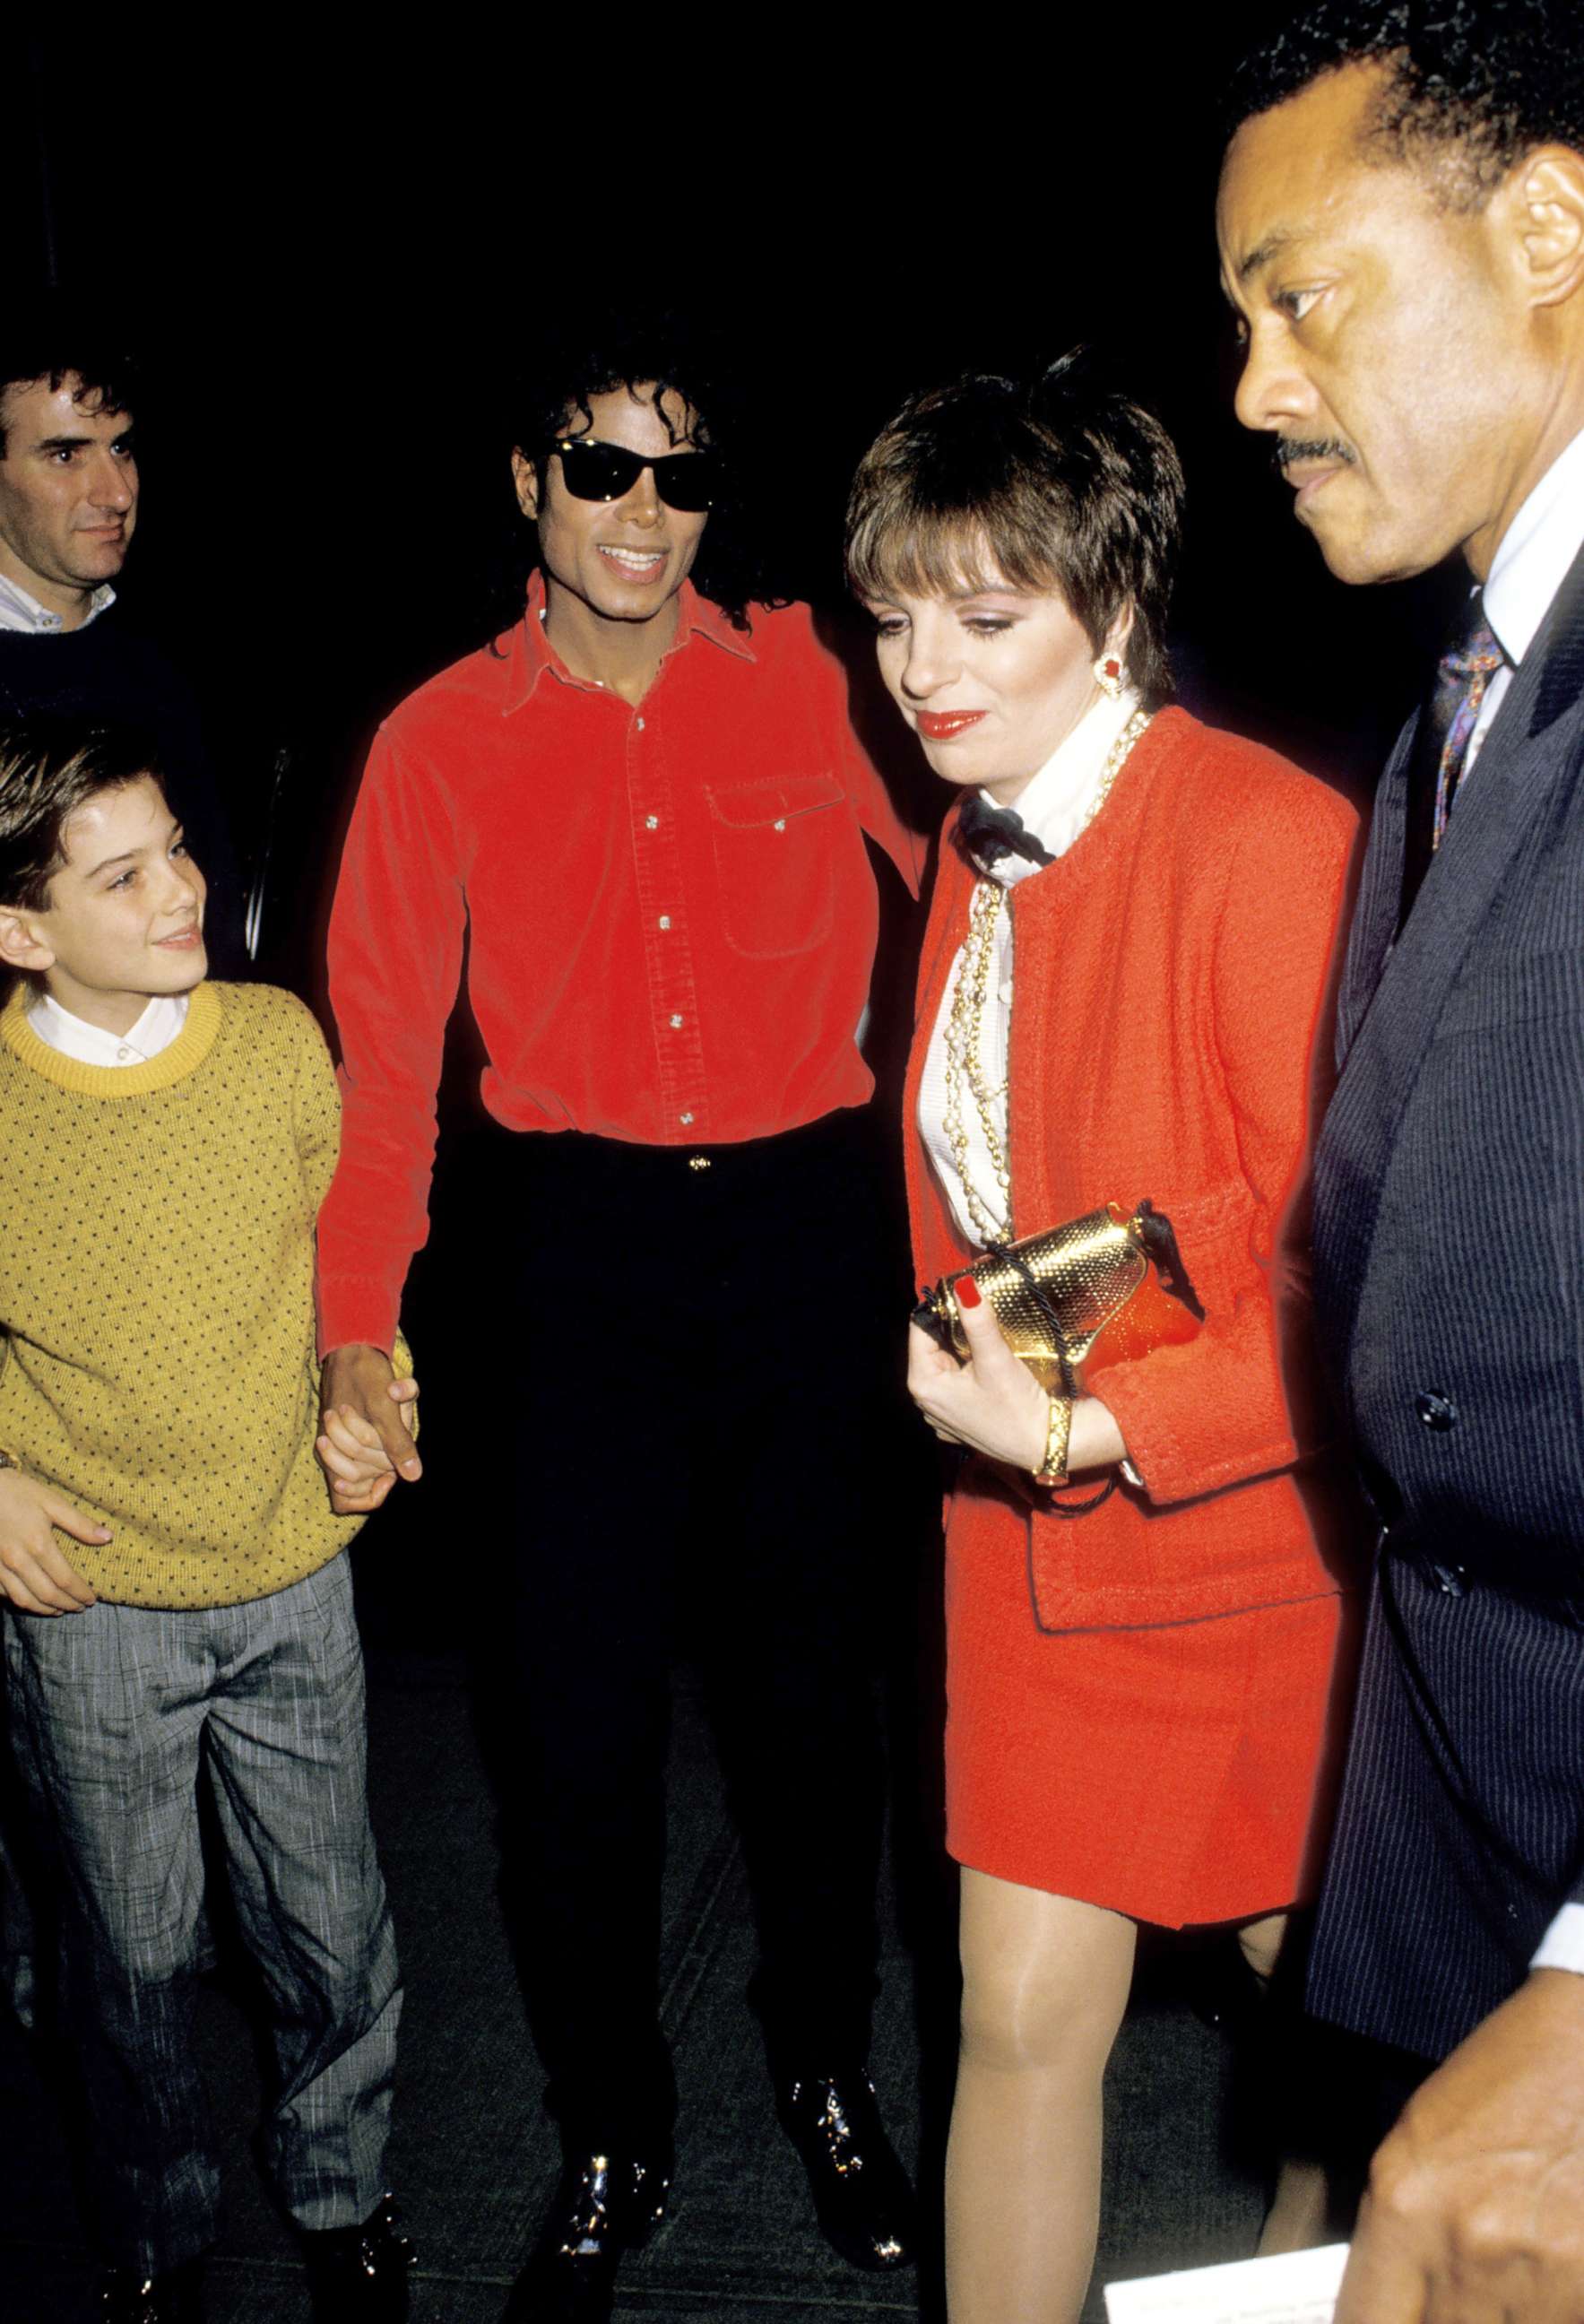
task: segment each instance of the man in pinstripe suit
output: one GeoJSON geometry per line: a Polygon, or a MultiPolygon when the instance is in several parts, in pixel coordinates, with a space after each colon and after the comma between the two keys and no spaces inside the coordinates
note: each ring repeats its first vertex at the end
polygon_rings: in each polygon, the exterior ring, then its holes
{"type": "Polygon", "coordinates": [[[1383,777],[1340,994],[1340,1080],[1316,1158],[1318,1322],[1381,1529],[1359,1702],[1312,1966],[1311,2006],[1398,2052],[1418,2086],[1376,2157],[1338,2324],[1576,2324],[1584,2315],[1584,65],[1577,5],[1561,0],[1332,0],[1291,25],[1243,69],[1217,213],[1225,285],[1247,346],[1239,416],[1266,432],[1331,571],[1355,584],[1399,578],[1460,556],[1472,583],[1466,621],[1383,777]]]}

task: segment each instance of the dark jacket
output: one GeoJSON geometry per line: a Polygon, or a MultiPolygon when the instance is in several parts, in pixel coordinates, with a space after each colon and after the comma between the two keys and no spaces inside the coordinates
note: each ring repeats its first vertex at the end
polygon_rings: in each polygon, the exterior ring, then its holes
{"type": "Polygon", "coordinates": [[[1584,556],[1579,557],[1500,706],[1402,936],[1395,941],[1414,724],[1404,733],[1381,783],[1340,1001],[1340,1078],[1315,1157],[1315,1296],[1318,1326],[1382,1526],[1381,1556],[1341,1808],[1317,1939],[1312,1999],[1321,2013],[1431,2057],[1442,2053],[1521,1981],[1534,1944],[1563,1901],[1584,1898],[1584,556]]]}

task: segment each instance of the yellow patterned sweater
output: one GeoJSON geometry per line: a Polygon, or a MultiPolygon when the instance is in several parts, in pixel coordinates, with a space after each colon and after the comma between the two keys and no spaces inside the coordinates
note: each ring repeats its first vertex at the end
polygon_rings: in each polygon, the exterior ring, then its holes
{"type": "Polygon", "coordinates": [[[292,996],[267,986],[203,983],[193,992],[183,1032],[151,1062],[122,1069],[87,1065],[53,1050],[30,1029],[20,989],[0,1016],[0,1448],[113,1531],[104,1547],[56,1536],[73,1565],[104,1599],[134,1606],[181,1609],[237,1604],[300,1582],[347,1545],[362,1520],[334,1516],[316,1455],[318,1376],[314,1356],[314,1223],[337,1157],[339,1105],[330,1062],[316,1021],[292,996]]]}

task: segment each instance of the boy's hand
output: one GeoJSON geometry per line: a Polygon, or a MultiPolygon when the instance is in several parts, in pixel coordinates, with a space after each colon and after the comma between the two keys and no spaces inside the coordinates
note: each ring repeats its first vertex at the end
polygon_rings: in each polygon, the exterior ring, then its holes
{"type": "Polygon", "coordinates": [[[332,1506],[337,1514],[364,1514],[380,1507],[399,1477],[415,1482],[423,1471],[410,1438],[419,1385],[414,1379],[396,1379],[390,1358],[378,1348],[358,1343],[333,1350],[325,1358],[321,1374],[321,1431],[315,1446],[329,1482],[332,1506]]]}
{"type": "Polygon", "coordinates": [[[84,1609],[96,1602],[95,1591],[69,1563],[54,1539],[55,1526],[88,1545],[106,1545],[112,1537],[109,1529],[84,1515],[59,1494],[24,1472],[9,1467],[0,1471],[0,1594],[19,1610],[40,1615],[54,1615],[84,1609]]]}

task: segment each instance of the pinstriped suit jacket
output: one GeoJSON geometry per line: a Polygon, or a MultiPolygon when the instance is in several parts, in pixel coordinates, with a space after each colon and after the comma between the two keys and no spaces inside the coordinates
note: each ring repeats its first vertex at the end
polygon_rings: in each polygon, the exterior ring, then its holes
{"type": "MultiPolygon", "coordinates": [[[[1584,1604],[1584,556],[1579,557],[1502,703],[1402,936],[1395,944],[1414,721],[1405,730],[1382,779],[1339,1002],[1339,1084],[1318,1145],[1315,1170],[1315,1296],[1321,1342],[1383,1521],[1389,1569],[1401,1551],[1465,1570],[1476,1585],[1460,1603],[1459,1655],[1486,1629],[1489,1656],[1442,1702],[1395,1608],[1390,1624],[1377,1606],[1320,1944],[1353,1944],[1349,1897],[1333,1893],[1394,1846],[1391,1816],[1430,1815],[1413,1754],[1432,1773],[1441,1854],[1458,1851],[1460,1766],[1499,1765],[1514,1702],[1502,1661],[1516,1653],[1514,1603],[1481,1594],[1482,1580],[1533,1604],[1547,1637],[1545,1692],[1524,1699],[1523,1719],[1584,1738],[1584,1630],[1557,1632],[1584,1604]],[[1392,1659],[1415,1664],[1411,1685],[1399,1685],[1392,1659]]],[[[1502,1783],[1497,1831],[1487,1784],[1463,1868],[1450,1866],[1444,1894],[1393,1902],[1381,1877],[1382,1911],[1423,1921],[1409,1948],[1469,1947],[1460,2004],[1445,1976],[1434,2024],[1418,2008],[1411,1965],[1388,2007],[1325,2008],[1390,2040],[1436,2055],[1522,1975],[1524,1950],[1564,1896],[1584,1897],[1584,1760],[1575,1784],[1502,1783]],[[1464,1924],[1474,1853],[1505,1859],[1483,1932],[1464,1924]]],[[[1368,1940],[1353,1945],[1353,1974],[1368,1977],[1368,1940]]],[[[1317,1959],[1317,1971],[1342,1991],[1347,1980],[1317,1959]]]]}

